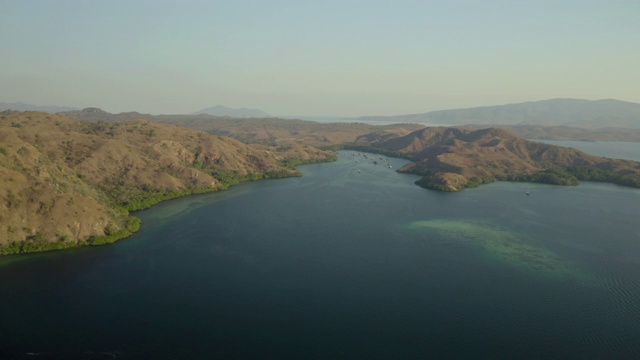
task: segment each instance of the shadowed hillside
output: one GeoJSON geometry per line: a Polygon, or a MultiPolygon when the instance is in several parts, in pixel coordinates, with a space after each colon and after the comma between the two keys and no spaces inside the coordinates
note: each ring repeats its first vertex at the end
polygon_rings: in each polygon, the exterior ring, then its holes
{"type": "Polygon", "coordinates": [[[88,122],[57,115],[35,112],[8,112],[0,113],[0,252],[23,252],[115,241],[136,230],[136,220],[128,216],[128,211],[147,207],[162,200],[187,194],[223,189],[239,181],[300,175],[292,166],[299,163],[332,160],[336,154],[306,146],[296,145],[278,149],[261,145],[248,145],[229,137],[213,135],[195,130],[141,120],[118,123],[88,122]]]}
{"type": "Polygon", "coordinates": [[[575,185],[580,180],[603,181],[629,186],[640,187],[640,163],[624,160],[614,160],[590,155],[575,149],[528,141],[506,130],[497,128],[489,128],[474,130],[450,127],[428,127],[400,136],[390,136],[389,132],[381,131],[359,137],[355,142],[355,146],[364,146],[400,154],[414,161],[399,170],[425,176],[418,183],[423,187],[447,191],[456,191],[496,180],[528,181],[567,185],[575,185]]]}

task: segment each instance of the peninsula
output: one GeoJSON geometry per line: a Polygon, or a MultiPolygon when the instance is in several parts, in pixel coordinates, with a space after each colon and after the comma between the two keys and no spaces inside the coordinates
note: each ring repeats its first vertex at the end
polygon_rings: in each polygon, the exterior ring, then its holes
{"type": "Polygon", "coordinates": [[[626,186],[640,187],[640,163],[627,160],[617,160],[591,155],[572,148],[561,147],[527,140],[506,130],[498,128],[472,129],[452,127],[426,127],[407,134],[401,134],[387,130],[378,131],[358,137],[355,142],[345,147],[364,149],[381,152],[406,158],[413,161],[398,170],[402,172],[418,174],[424,176],[416,183],[426,188],[444,191],[456,191],[497,180],[537,182],[562,185],[578,185],[578,180],[608,182],[626,186]]]}

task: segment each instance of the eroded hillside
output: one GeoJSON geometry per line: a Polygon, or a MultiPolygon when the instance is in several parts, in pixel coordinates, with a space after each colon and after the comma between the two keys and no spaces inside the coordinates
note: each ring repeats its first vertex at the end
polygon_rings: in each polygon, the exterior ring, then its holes
{"type": "Polygon", "coordinates": [[[147,207],[159,201],[177,196],[220,189],[244,180],[290,176],[298,175],[292,164],[331,160],[335,154],[307,146],[293,145],[277,149],[261,145],[248,145],[230,137],[213,135],[200,131],[142,120],[114,123],[81,121],[63,116],[37,112],[2,112],[0,116],[0,244],[4,252],[38,251],[48,247],[59,248],[107,241],[126,236],[137,229],[136,221],[128,216],[128,211],[147,207]]]}

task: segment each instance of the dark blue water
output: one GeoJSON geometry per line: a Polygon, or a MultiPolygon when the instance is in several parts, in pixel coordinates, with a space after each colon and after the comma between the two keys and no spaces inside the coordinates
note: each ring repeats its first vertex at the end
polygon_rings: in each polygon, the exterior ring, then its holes
{"type": "Polygon", "coordinates": [[[336,163],[303,166],[304,177],[242,184],[226,191],[174,200],[140,213],[144,225],[140,233],[115,245],[0,259],[0,358],[33,359],[300,359],[533,358],[640,358],[640,190],[589,182],[573,188],[500,182],[453,194],[425,190],[412,184],[416,177],[393,172],[403,161],[391,160],[393,169],[345,152],[336,163]]]}

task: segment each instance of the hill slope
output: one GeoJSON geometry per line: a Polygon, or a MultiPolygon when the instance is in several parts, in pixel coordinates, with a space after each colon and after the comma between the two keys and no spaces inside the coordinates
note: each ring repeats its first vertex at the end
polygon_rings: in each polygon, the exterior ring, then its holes
{"type": "Polygon", "coordinates": [[[153,115],[131,112],[115,114],[109,113],[97,108],[88,108],[78,111],[65,112],[59,114],[83,120],[113,122],[121,122],[136,119],[144,119],[159,123],[176,125],[207,132],[213,134],[229,136],[247,143],[258,143],[279,146],[303,145],[312,146],[326,146],[355,141],[356,137],[373,131],[380,128],[410,129],[414,130],[422,127],[417,124],[400,124],[381,126],[359,123],[320,123],[311,121],[274,118],[256,118],[244,119],[206,115],[153,115]]]}
{"type": "Polygon", "coordinates": [[[395,121],[424,122],[448,125],[480,124],[507,125],[566,125],[582,127],[619,127],[640,128],[640,104],[610,99],[598,100],[594,101],[577,99],[552,99],[542,101],[503,105],[434,111],[418,114],[381,117],[365,117],[361,119],[395,121]]]}
{"type": "Polygon", "coordinates": [[[147,207],[164,199],[187,194],[221,189],[243,180],[298,175],[297,171],[287,164],[331,160],[335,154],[309,147],[294,146],[281,150],[259,145],[250,146],[230,137],[212,135],[199,131],[141,120],[120,123],[86,122],[62,116],[37,112],[2,112],[0,116],[0,235],[0,253],[75,246],[90,243],[98,243],[128,235],[133,228],[127,211],[147,207]]]}
{"type": "Polygon", "coordinates": [[[121,122],[130,120],[143,119],[148,120],[152,119],[155,115],[143,114],[136,112],[125,112],[117,114],[110,113],[98,108],[86,108],[81,110],[77,110],[58,112],[58,115],[65,116],[81,120],[111,122],[121,122]]]}
{"type": "Polygon", "coordinates": [[[402,136],[394,136],[387,131],[380,131],[359,137],[354,143],[400,154],[414,161],[399,170],[419,174],[425,177],[418,183],[424,187],[447,191],[457,191],[470,186],[474,186],[497,179],[502,180],[531,181],[558,184],[577,184],[577,180],[588,180],[612,182],[623,185],[640,187],[640,163],[623,160],[614,160],[591,155],[572,148],[567,148],[529,141],[503,129],[489,128],[475,130],[451,127],[427,127],[402,136]]]}

